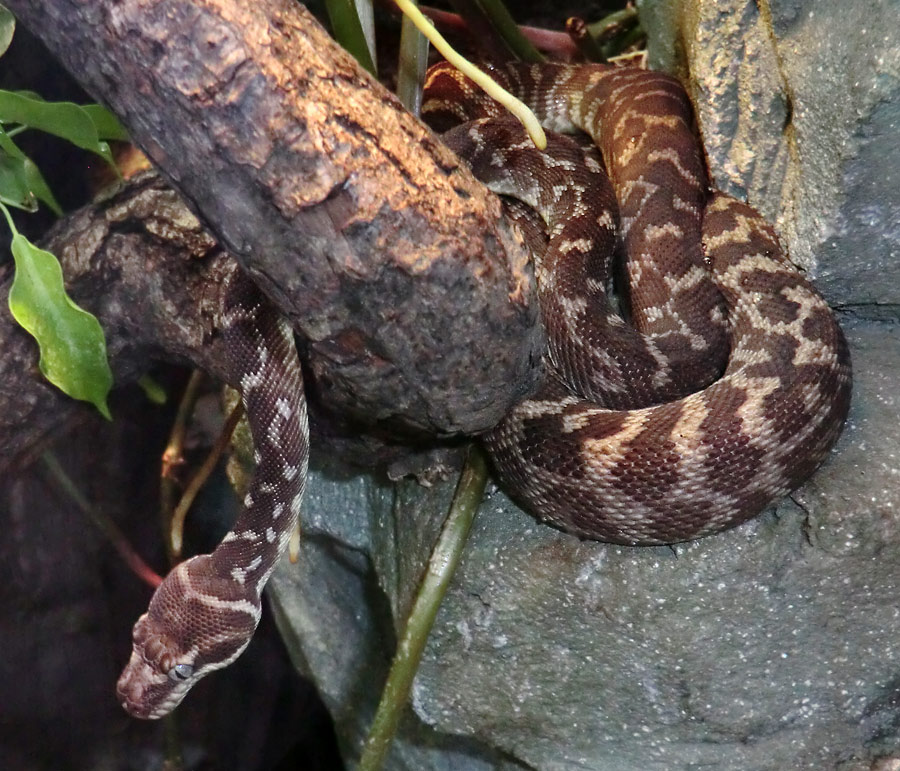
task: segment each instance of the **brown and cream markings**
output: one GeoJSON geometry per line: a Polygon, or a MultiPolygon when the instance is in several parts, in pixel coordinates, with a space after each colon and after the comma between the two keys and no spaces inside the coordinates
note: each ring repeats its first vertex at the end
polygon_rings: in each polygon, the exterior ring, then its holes
{"type": "Polygon", "coordinates": [[[177,565],[157,588],[147,610],[134,626],[132,655],[118,682],[117,691],[121,705],[134,717],[159,718],[171,711],[200,678],[233,662],[247,646],[261,617],[261,593],[297,524],[306,479],[309,447],[307,414],[300,369],[291,329],[248,280],[238,277],[229,288],[219,323],[224,336],[232,370],[230,383],[240,391],[254,440],[256,469],[239,518],[212,554],[196,556],[177,565]]]}
{"type": "Polygon", "coordinates": [[[448,129],[447,141],[490,188],[533,206],[544,218],[551,241],[535,269],[549,349],[544,383],[538,393],[518,404],[484,439],[506,490],[538,518],[581,537],[632,545],[676,543],[716,532],[744,522],[809,477],[837,440],[850,405],[851,369],[846,341],[827,303],[784,255],[773,230],[752,207],[710,189],[686,94],[676,80],[663,74],[625,67],[508,64],[491,70],[491,75],[530,106],[548,130],[588,133],[600,151],[610,184],[591,162],[574,163],[582,148],[563,137],[552,138],[546,155],[532,148],[523,130],[459,73],[443,63],[429,71],[423,115],[438,129],[448,129]],[[609,223],[616,221],[616,200],[623,244],[630,326],[617,316],[606,296],[611,258],[609,223]]]}
{"type": "MultiPolygon", "coordinates": [[[[533,108],[548,130],[589,133],[603,158],[569,138],[551,135],[547,153],[536,152],[520,127],[453,70],[441,64],[430,72],[425,116],[442,130],[464,121],[445,138],[487,185],[534,208],[545,221],[550,241],[535,266],[548,344],[546,374],[539,392],[522,401],[484,439],[505,488],[535,516],[577,536],[625,544],[663,544],[692,539],[737,525],[804,481],[822,461],[840,433],[849,406],[852,370],[844,337],[825,301],[783,255],[772,228],[750,207],[716,191],[711,193],[686,94],[676,80],[658,73],[606,66],[510,65],[491,73],[533,108]],[[629,325],[617,314],[607,295],[612,254],[623,243],[629,325]]],[[[117,685],[121,704],[136,717],[158,718],[174,708],[198,679],[234,660],[247,646],[260,617],[262,591],[296,524],[307,471],[308,428],[300,371],[290,329],[249,284],[234,283],[219,321],[227,342],[232,384],[241,391],[256,448],[257,469],[241,516],[214,552],[184,561],[165,578],[134,628],[132,656],[117,685]]]]}

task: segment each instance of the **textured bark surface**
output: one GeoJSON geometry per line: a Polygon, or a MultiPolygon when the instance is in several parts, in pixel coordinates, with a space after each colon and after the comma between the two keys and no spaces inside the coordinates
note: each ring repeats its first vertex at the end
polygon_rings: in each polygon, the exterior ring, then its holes
{"type": "Polygon", "coordinates": [[[500,206],[432,135],[334,43],[301,5],[284,0],[244,3],[231,0],[129,0],[114,4],[97,0],[13,0],[8,7],[47,44],[86,89],[120,115],[135,140],[193,204],[214,233],[309,340],[311,366],[337,408],[374,420],[392,418],[412,430],[441,434],[484,430],[495,422],[511,403],[510,383],[529,384],[539,345],[531,283],[520,241],[502,218],[500,206]]]}
{"type": "MultiPolygon", "coordinates": [[[[234,260],[223,252],[179,197],[157,174],[147,174],[122,187],[117,193],[62,220],[42,244],[61,259],[71,297],[98,317],[107,334],[108,352],[117,383],[126,382],[146,372],[155,358],[195,363],[215,375],[220,372],[221,344],[213,330],[212,315],[220,305],[219,290],[228,274],[238,269],[234,260]]],[[[94,408],[68,398],[42,378],[37,367],[38,351],[33,339],[16,324],[7,312],[0,315],[0,472],[38,452],[45,437],[79,420],[97,416],[94,408]]],[[[10,265],[0,270],[0,307],[5,307],[13,272],[10,265]]]]}

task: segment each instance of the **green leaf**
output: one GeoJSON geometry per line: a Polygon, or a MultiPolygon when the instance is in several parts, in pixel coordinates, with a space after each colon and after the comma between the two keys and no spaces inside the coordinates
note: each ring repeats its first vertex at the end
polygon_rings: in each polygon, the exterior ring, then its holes
{"type": "Polygon", "coordinates": [[[60,217],[63,212],[37,166],[20,150],[9,136],[0,127],[0,198],[6,203],[30,211],[36,211],[35,197],[46,205],[60,217]]]}
{"type": "Polygon", "coordinates": [[[167,395],[164,387],[149,375],[144,375],[138,380],[138,384],[144,391],[145,395],[150,402],[157,405],[164,405],[167,401],[167,395]]]}
{"type": "MultiPolygon", "coordinates": [[[[79,106],[91,119],[100,139],[108,140],[131,141],[128,133],[114,114],[101,105],[94,103],[79,106]]],[[[16,95],[52,106],[55,103],[48,103],[39,93],[29,90],[16,90],[16,95]]]]}
{"type": "Polygon", "coordinates": [[[25,180],[25,173],[21,160],[10,156],[4,152],[0,151],[0,201],[24,210],[32,212],[37,210],[37,200],[25,180]]]}
{"type": "Polygon", "coordinates": [[[96,130],[100,139],[124,141],[131,141],[127,131],[122,125],[114,114],[101,105],[97,104],[88,104],[82,105],[82,109],[88,114],[94,124],[96,130]]]}
{"type": "Polygon", "coordinates": [[[12,13],[2,5],[0,5],[0,57],[5,53],[9,46],[13,37],[15,29],[15,19],[12,13]]]}
{"type": "Polygon", "coordinates": [[[41,99],[22,93],[0,90],[0,123],[14,123],[41,130],[67,140],[79,147],[98,154],[114,167],[114,162],[108,145],[100,139],[94,121],[85,109],[71,102],[46,102],[41,99]]]}
{"type": "Polygon", "coordinates": [[[335,39],[373,76],[377,76],[376,68],[353,0],[326,0],[326,7],[332,27],[335,39]]]}
{"type": "Polygon", "coordinates": [[[66,294],[59,263],[54,255],[33,245],[21,233],[15,233],[11,247],[16,269],[8,300],[10,310],[16,321],[36,339],[40,348],[40,369],[47,379],[71,397],[93,403],[106,418],[111,419],[106,400],[112,385],[112,374],[107,361],[105,339],[98,320],[91,314],[78,307],[66,294]]]}

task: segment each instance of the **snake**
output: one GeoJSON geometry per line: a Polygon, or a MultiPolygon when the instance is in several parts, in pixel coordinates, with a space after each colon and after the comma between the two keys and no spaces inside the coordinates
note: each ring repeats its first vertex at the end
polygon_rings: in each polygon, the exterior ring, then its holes
{"type": "MultiPolygon", "coordinates": [[[[841,433],[849,408],[853,375],[846,340],[827,302],[784,254],[774,229],[753,207],[711,187],[688,96],[676,78],[632,66],[511,63],[489,68],[492,77],[525,102],[548,130],[547,151],[538,151],[521,126],[445,62],[428,71],[423,117],[490,190],[511,200],[510,208],[535,247],[534,272],[547,343],[539,386],[482,437],[502,488],[538,519],[576,537],[632,546],[670,544],[694,539],[739,525],[805,481],[823,461],[841,433]]],[[[253,437],[257,467],[241,513],[216,550],[181,563],[163,580],[134,628],[132,655],[116,687],[120,703],[134,717],[157,718],[170,712],[200,678],[231,663],[246,648],[261,616],[261,593],[297,522],[307,473],[309,438],[301,372],[290,328],[251,284],[236,279],[226,294],[218,324],[226,343],[231,384],[241,393],[253,437]]]]}
{"type": "Polygon", "coordinates": [[[239,391],[254,444],[255,470],[236,522],[212,553],[197,555],[176,565],[154,591],[147,610],[133,626],[131,656],[117,683],[117,696],[124,709],[135,718],[157,719],[171,712],[200,678],[233,662],[246,649],[262,615],[262,591],[297,525],[308,470],[309,430],[302,374],[290,326],[246,277],[236,271],[228,282],[214,326],[224,336],[226,380],[239,391]]]}
{"type": "Polygon", "coordinates": [[[509,64],[489,70],[492,77],[531,107],[544,125],[558,132],[586,132],[599,150],[606,175],[590,171],[572,179],[579,144],[556,139],[569,153],[537,153],[522,130],[509,123],[500,107],[448,64],[430,70],[423,113],[436,128],[449,129],[448,141],[495,192],[515,197],[539,211],[551,240],[535,268],[548,344],[546,375],[538,391],[518,404],[483,438],[503,487],[536,518],[578,537],[628,545],[664,545],[695,539],[739,525],[804,482],[826,457],[846,421],[852,388],[852,370],[846,339],[825,299],[786,257],[770,224],[754,208],[710,186],[687,95],[675,77],[634,67],[509,64]],[[592,231],[614,229],[617,204],[624,258],[626,324],[607,297],[610,252],[595,254],[592,231]],[[519,173],[504,161],[512,157],[527,170],[519,173]],[[507,150],[500,150],[494,135],[502,135],[507,150]]]}

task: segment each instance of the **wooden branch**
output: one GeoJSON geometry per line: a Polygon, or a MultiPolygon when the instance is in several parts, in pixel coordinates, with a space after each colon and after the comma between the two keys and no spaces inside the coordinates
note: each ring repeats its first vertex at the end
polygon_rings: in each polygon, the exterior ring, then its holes
{"type": "MultiPolygon", "coordinates": [[[[70,293],[77,302],[98,316],[106,332],[111,365],[118,384],[132,380],[147,371],[156,358],[195,363],[215,375],[221,375],[222,350],[212,317],[221,304],[220,290],[231,273],[239,269],[235,261],[221,250],[177,194],[155,174],[144,174],[102,202],[79,211],[59,222],[42,244],[60,257],[70,293]]],[[[0,316],[0,473],[31,459],[49,437],[82,420],[99,418],[94,408],[71,399],[46,382],[39,373],[37,345],[14,321],[7,311],[0,316]]],[[[0,307],[5,308],[13,271],[0,269],[0,307]]]]}
{"type": "Polygon", "coordinates": [[[515,397],[511,383],[528,388],[541,350],[532,285],[520,240],[502,218],[500,206],[417,120],[338,48],[302,6],[290,0],[7,0],[5,4],[50,48],[90,92],[117,112],[141,147],[200,212],[201,217],[308,340],[313,372],[332,392],[335,406],[370,420],[393,419],[413,430],[442,434],[483,431],[501,416],[515,397]]]}

